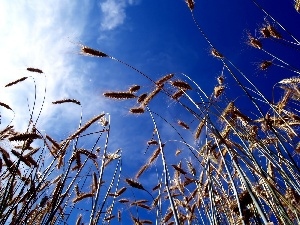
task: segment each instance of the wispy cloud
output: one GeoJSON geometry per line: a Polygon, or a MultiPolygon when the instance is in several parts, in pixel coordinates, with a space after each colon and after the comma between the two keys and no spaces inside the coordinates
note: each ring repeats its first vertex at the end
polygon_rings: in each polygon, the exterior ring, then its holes
{"type": "MultiPolygon", "coordinates": [[[[80,2],[70,0],[62,2],[57,0],[49,2],[34,0],[32,1],[0,1],[0,27],[2,34],[0,37],[1,76],[0,77],[0,101],[5,103],[12,107],[16,115],[13,123],[21,129],[24,129],[28,121],[29,115],[29,109],[32,109],[34,97],[34,80],[30,78],[19,84],[8,88],[4,88],[5,84],[25,76],[32,76],[36,82],[37,90],[37,102],[34,117],[38,117],[37,116],[43,100],[45,85],[47,89],[45,105],[43,109],[42,116],[48,118],[55,118],[58,113],[69,118],[75,117],[78,120],[80,113],[80,108],[74,114],[72,106],[63,108],[68,112],[61,113],[61,108],[53,106],[50,102],[63,98],[79,98],[79,100],[92,100],[89,96],[88,92],[84,91],[89,81],[83,78],[84,72],[76,68],[77,64],[75,62],[77,56],[78,48],[74,51],[75,44],[70,42],[70,40],[79,40],[83,33],[87,22],[91,6],[88,1],[81,1],[80,2]],[[42,69],[46,75],[45,79],[43,75],[27,72],[26,67],[34,67],[42,69]]],[[[12,116],[12,114],[3,115],[8,111],[3,108],[0,108],[2,116],[2,124],[8,123],[12,116]]],[[[48,121],[48,124],[41,117],[40,124],[51,125],[48,121]]]]}
{"type": "Polygon", "coordinates": [[[125,11],[127,6],[132,5],[137,3],[137,1],[133,0],[127,0],[129,1],[121,0],[107,0],[101,3],[100,2],[100,7],[102,14],[101,29],[104,30],[112,30],[119,26],[123,24],[126,18],[126,13],[125,11]]]}

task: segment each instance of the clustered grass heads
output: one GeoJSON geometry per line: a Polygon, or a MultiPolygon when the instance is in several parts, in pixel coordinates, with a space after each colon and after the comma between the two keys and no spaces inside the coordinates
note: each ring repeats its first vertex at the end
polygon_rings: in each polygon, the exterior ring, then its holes
{"type": "MultiPolygon", "coordinates": [[[[105,209],[109,206],[112,214],[115,206],[115,198],[108,196],[111,189],[118,187],[120,181],[121,165],[121,155],[117,152],[109,157],[110,165],[103,167],[101,165],[107,164],[108,153],[107,152],[109,136],[104,134],[109,133],[110,127],[109,115],[104,113],[97,115],[82,125],[80,120],[79,128],[66,137],[54,138],[50,133],[44,134],[38,129],[38,117],[33,124],[33,112],[32,111],[26,132],[16,131],[13,122],[6,126],[0,128],[0,175],[1,179],[0,196],[0,224],[50,224],[71,223],[77,215],[81,214],[78,220],[84,222],[95,219],[95,224],[99,221],[109,221],[105,209]],[[104,192],[108,197],[101,199],[101,206],[96,204],[101,190],[101,197],[104,192]],[[111,170],[115,167],[116,172],[111,177],[111,170]],[[103,186],[104,182],[111,183],[109,187],[103,186]],[[86,148],[79,147],[84,141],[86,148]],[[98,213],[94,214],[92,208],[98,213]],[[102,152],[99,150],[101,145],[102,152]]],[[[81,107],[80,101],[73,99],[65,99],[52,102],[54,107],[62,107],[69,102],[81,107]]],[[[27,76],[5,85],[9,87],[24,81],[27,76]]],[[[40,69],[27,68],[28,72],[43,73],[40,69]]],[[[1,102],[1,107],[12,110],[10,106],[1,102]]],[[[122,189],[117,191],[117,198],[126,190],[122,189]]]]}
{"type": "MultiPolygon", "coordinates": [[[[299,99],[299,77],[294,77],[281,80],[275,87],[274,91],[278,92],[280,97],[274,98],[272,102],[265,97],[242,71],[214,46],[192,14],[195,12],[194,1],[186,1],[196,25],[212,50],[211,54],[219,60],[222,71],[222,75],[217,78],[217,84],[210,95],[205,93],[194,81],[184,74],[169,74],[155,82],[149,79],[153,85],[152,91],[143,91],[138,98],[137,105],[129,110],[133,113],[149,113],[157,133],[147,143],[148,160],[137,171],[135,179],[125,179],[129,186],[135,189],[146,190],[145,185],[139,181],[148,176],[155,174],[158,178],[155,182],[151,193],[154,197],[151,209],[156,211],[156,223],[183,224],[294,224],[299,223],[300,211],[299,205],[300,201],[299,152],[299,99]],[[178,118],[176,125],[168,119],[163,118],[164,110],[172,110],[165,108],[158,112],[151,110],[157,103],[154,98],[158,99],[163,93],[176,103],[176,107],[183,108],[187,113],[184,118],[178,118]],[[251,110],[239,106],[239,100],[229,98],[225,75],[232,78],[245,95],[242,100],[247,102],[251,110]],[[165,140],[162,125],[165,125],[176,132],[173,140],[165,140]],[[179,147],[174,147],[171,143],[178,143],[179,147]],[[185,129],[176,129],[177,125],[185,129]],[[159,120],[162,124],[155,122],[159,120]]],[[[272,60],[263,60],[259,66],[261,70],[267,70],[271,65],[283,68],[298,74],[299,70],[268,51],[263,42],[271,40],[282,41],[286,41],[290,38],[298,43],[297,39],[288,32],[263,9],[253,1],[278,27],[268,22],[259,30],[262,37],[248,36],[248,44],[272,57],[272,60]]],[[[130,213],[132,220],[136,223],[142,223],[138,216],[130,213]]],[[[128,66],[146,78],[150,77],[133,67],[128,66]]],[[[127,199],[121,199],[124,204],[131,201],[127,199]]],[[[124,62],[118,61],[127,66],[124,62]]]]}

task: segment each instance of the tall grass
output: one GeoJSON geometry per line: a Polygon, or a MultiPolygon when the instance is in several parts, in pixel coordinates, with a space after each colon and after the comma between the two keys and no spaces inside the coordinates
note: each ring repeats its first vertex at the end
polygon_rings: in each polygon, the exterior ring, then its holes
{"type": "MultiPolygon", "coordinates": [[[[95,49],[81,45],[81,52],[89,56],[114,60],[128,67],[149,81],[149,88],[134,84],[127,90],[119,90],[103,93],[104,97],[132,102],[131,114],[146,114],[153,125],[153,132],[147,143],[145,154],[149,157],[136,172],[136,177],[125,177],[121,175],[122,168],[122,158],[121,149],[113,153],[108,152],[110,133],[110,118],[108,114],[100,114],[83,124],[81,120],[79,128],[64,139],[57,140],[39,131],[36,122],[29,121],[26,133],[20,133],[10,124],[0,130],[0,141],[10,148],[0,147],[1,162],[0,217],[1,224],[71,224],[75,222],[79,224],[122,223],[124,217],[129,216],[133,224],[300,224],[300,193],[299,158],[300,150],[299,127],[300,123],[299,106],[300,95],[299,88],[299,69],[292,66],[287,62],[265,49],[264,42],[275,40],[274,45],[281,41],[297,47],[299,41],[254,0],[253,2],[276,27],[268,23],[260,28],[261,37],[254,37],[249,34],[248,44],[274,59],[265,60],[258,66],[263,70],[267,70],[270,66],[293,72],[296,76],[284,79],[274,85],[273,93],[274,99],[268,100],[255,84],[236,64],[226,57],[210,39],[194,16],[195,7],[199,5],[192,0],[186,1],[196,27],[211,49],[211,54],[219,63],[222,71],[210,93],[205,92],[192,78],[182,73],[171,73],[157,80],[121,60],[95,49]],[[226,77],[234,80],[237,88],[243,95],[243,107],[237,98],[232,98],[226,83],[226,77]],[[182,112],[174,125],[166,115],[165,111],[182,112]],[[81,149],[78,143],[92,138],[95,144],[89,149],[81,149]],[[167,107],[161,103],[167,97],[174,105],[167,107]],[[142,178],[156,176],[155,181],[149,180],[147,184],[142,183],[142,178]],[[246,102],[250,110],[242,110],[246,102]]],[[[53,107],[57,104],[76,104],[81,111],[81,102],[74,99],[55,100],[53,107]]],[[[25,82],[26,76],[6,85],[8,88],[21,82],[25,82]]],[[[0,106],[8,110],[14,109],[1,101],[0,106]]],[[[32,72],[43,73],[38,69],[30,68],[32,72]]],[[[297,7],[298,2],[295,0],[295,9],[299,11],[297,7]]]]}

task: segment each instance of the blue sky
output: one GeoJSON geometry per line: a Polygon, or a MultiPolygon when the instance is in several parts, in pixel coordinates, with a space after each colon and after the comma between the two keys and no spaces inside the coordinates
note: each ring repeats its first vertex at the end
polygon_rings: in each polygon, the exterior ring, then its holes
{"type": "MultiPolygon", "coordinates": [[[[0,43],[1,71],[0,82],[1,86],[24,76],[33,76],[37,84],[37,105],[34,114],[35,119],[41,106],[46,85],[46,101],[38,124],[44,132],[57,137],[61,136],[66,137],[78,127],[81,110],[77,105],[53,106],[50,102],[65,98],[73,98],[81,101],[83,108],[83,122],[104,111],[110,113],[112,134],[110,152],[122,147],[124,156],[124,165],[123,178],[134,175],[131,165],[134,159],[138,168],[148,157],[141,154],[146,148],[146,143],[151,137],[153,126],[148,115],[134,116],[127,111],[134,105],[134,101],[128,103],[108,100],[103,97],[103,92],[117,90],[124,91],[133,84],[141,84],[144,91],[149,91],[152,87],[150,82],[134,71],[115,61],[105,58],[84,57],[80,52],[81,45],[86,45],[104,52],[137,68],[155,80],[169,73],[176,73],[180,79],[186,80],[180,73],[186,74],[199,84],[208,95],[212,92],[223,67],[222,63],[210,54],[210,47],[193,22],[190,11],[183,0],[170,0],[160,1],[138,0],[62,1],[57,0],[51,1],[11,1],[5,0],[0,2],[0,43]],[[27,66],[42,69],[45,75],[37,75],[26,71],[27,66]]],[[[264,22],[264,16],[271,24],[275,23],[250,1],[234,1],[196,1],[194,13],[196,19],[210,40],[218,50],[242,70],[251,81],[270,99],[273,85],[283,79],[298,75],[285,69],[258,70],[258,65],[261,61],[274,59],[265,53],[248,45],[247,32],[257,38],[261,36],[259,30],[264,22]]],[[[27,101],[32,108],[34,96],[32,79],[31,78],[15,86],[0,89],[0,101],[12,107],[15,112],[14,125],[25,131],[27,125],[28,113],[27,101]]],[[[292,0],[285,2],[277,0],[270,3],[259,1],[266,10],[288,30],[298,38],[300,31],[297,26],[300,22],[299,15],[294,9],[292,0]]],[[[186,118],[185,112],[179,109],[173,101],[161,96],[153,108],[161,113],[171,124],[176,125],[178,119],[186,118]]],[[[266,50],[297,66],[299,62],[299,51],[289,48],[284,44],[273,45],[276,40],[262,40],[266,50]]],[[[228,73],[225,73],[227,97],[237,98],[243,110],[254,110],[250,106],[243,103],[245,99],[228,73]]],[[[166,139],[179,139],[167,124],[161,126],[166,139]]],[[[1,108],[2,123],[4,127],[13,117],[13,113],[1,108]]],[[[279,26],[274,25],[287,40],[294,41],[279,26]]],[[[192,119],[186,121],[194,126],[192,119]]],[[[174,148],[181,146],[174,143],[174,148]]],[[[188,138],[189,133],[183,134],[188,138]]]]}

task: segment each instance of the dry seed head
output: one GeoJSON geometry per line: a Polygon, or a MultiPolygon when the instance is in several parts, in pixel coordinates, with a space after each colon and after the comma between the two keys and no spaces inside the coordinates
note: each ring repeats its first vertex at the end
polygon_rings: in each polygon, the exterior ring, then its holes
{"type": "Polygon", "coordinates": [[[141,114],[145,112],[145,111],[143,107],[139,107],[137,108],[130,108],[130,110],[129,111],[134,114],[141,114]]]}
{"type": "Polygon", "coordinates": [[[139,103],[143,102],[146,97],[147,97],[147,93],[143,93],[145,94],[140,95],[137,100],[138,104],[139,103]]]}
{"type": "Polygon", "coordinates": [[[82,46],[81,51],[84,54],[92,56],[101,57],[108,57],[108,55],[100,51],[92,49],[92,48],[86,46],[82,46]]]}
{"type": "Polygon", "coordinates": [[[259,66],[259,67],[261,70],[265,70],[270,66],[272,65],[272,61],[263,61],[259,66]]]}
{"type": "Polygon", "coordinates": [[[267,38],[271,36],[270,32],[267,27],[263,27],[260,29],[260,33],[262,34],[264,38],[267,38]]]}
{"type": "Polygon", "coordinates": [[[127,177],[126,181],[128,184],[129,185],[134,188],[141,189],[141,190],[145,190],[143,186],[138,182],[131,179],[128,179],[127,177]]]}
{"type": "Polygon", "coordinates": [[[175,153],[175,156],[178,156],[181,152],[181,150],[177,149],[175,153]]]}
{"type": "Polygon", "coordinates": [[[183,90],[179,90],[172,95],[172,99],[177,100],[184,94],[184,91],[183,90]]]}
{"type": "Polygon", "coordinates": [[[183,169],[178,166],[174,164],[173,163],[172,167],[179,172],[185,175],[186,174],[187,174],[183,169]]]}
{"type": "Polygon", "coordinates": [[[39,69],[35,68],[32,68],[30,67],[26,69],[29,70],[27,71],[39,73],[43,73],[43,71],[39,69]]]}
{"type": "Polygon", "coordinates": [[[137,172],[136,177],[137,178],[138,178],[145,172],[148,167],[148,164],[145,164],[145,165],[141,167],[141,169],[137,172]]]}
{"type": "Polygon", "coordinates": [[[219,52],[215,49],[212,49],[211,52],[212,55],[217,58],[224,58],[224,56],[219,52]]]}
{"type": "Polygon", "coordinates": [[[214,90],[214,97],[217,98],[224,92],[225,88],[225,86],[221,85],[219,85],[215,87],[214,90]]]}
{"type": "Polygon", "coordinates": [[[200,122],[197,128],[196,129],[195,136],[194,134],[195,139],[198,139],[202,130],[203,126],[204,127],[206,119],[204,117],[200,122]]]}
{"type": "Polygon", "coordinates": [[[138,85],[134,85],[130,87],[128,91],[128,92],[133,93],[137,92],[140,88],[140,86],[138,85]]]}
{"type": "Polygon", "coordinates": [[[190,10],[192,11],[194,8],[195,3],[194,0],[186,0],[186,2],[190,10]]]}
{"type": "Polygon", "coordinates": [[[183,127],[185,129],[190,129],[188,125],[184,122],[180,120],[179,119],[177,123],[179,123],[177,124],[183,127]]]}
{"type": "Polygon", "coordinates": [[[296,11],[299,13],[300,13],[300,0],[296,0],[295,2],[295,6],[294,6],[296,11]]]}
{"type": "Polygon", "coordinates": [[[21,134],[17,134],[12,136],[8,138],[10,142],[11,141],[26,141],[28,139],[42,139],[42,136],[39,135],[35,133],[19,133],[21,134]]]}
{"type": "Polygon", "coordinates": [[[267,28],[270,34],[273,38],[281,39],[282,37],[280,34],[273,26],[269,25],[268,24],[267,28]]]}
{"type": "Polygon", "coordinates": [[[126,99],[131,99],[136,97],[138,97],[133,94],[129,92],[107,92],[103,94],[106,97],[116,99],[121,99],[119,100],[126,99]]]}
{"type": "Polygon", "coordinates": [[[281,84],[299,84],[300,82],[300,77],[294,77],[290,78],[287,78],[282,80],[277,83],[281,84]]]}
{"type": "Polygon", "coordinates": [[[250,36],[249,37],[249,44],[253,47],[260,49],[262,49],[262,43],[257,39],[250,36]]]}
{"type": "Polygon", "coordinates": [[[151,140],[147,142],[147,145],[158,145],[158,142],[155,140],[151,140]]]}
{"type": "Polygon", "coordinates": [[[7,85],[4,86],[7,87],[14,85],[27,79],[29,77],[23,77],[19,79],[7,84],[7,85]]]}
{"type": "Polygon", "coordinates": [[[73,198],[73,203],[75,203],[82,200],[82,199],[90,197],[93,197],[95,195],[92,193],[85,193],[81,194],[74,199],[73,198]]]}
{"type": "Polygon", "coordinates": [[[78,105],[81,105],[80,101],[79,101],[75,99],[62,99],[64,100],[59,100],[52,102],[52,104],[56,104],[69,103],[74,103],[78,105]]]}
{"type": "Polygon", "coordinates": [[[191,86],[187,83],[183,81],[179,80],[175,80],[177,81],[172,81],[170,82],[172,86],[183,89],[184,90],[192,90],[191,86]]]}
{"type": "Polygon", "coordinates": [[[158,81],[155,82],[157,86],[160,86],[170,79],[175,75],[173,74],[170,74],[166,75],[158,80],[158,81]]]}
{"type": "Polygon", "coordinates": [[[220,75],[217,79],[219,85],[223,85],[224,81],[224,76],[222,75],[220,75]]]}
{"type": "Polygon", "coordinates": [[[0,106],[5,107],[6,109],[13,110],[10,108],[11,107],[7,105],[7,104],[0,102],[0,106]]]}
{"type": "Polygon", "coordinates": [[[119,199],[118,202],[122,203],[126,203],[130,201],[127,199],[122,198],[124,199],[119,199]]]}
{"type": "Polygon", "coordinates": [[[163,87],[163,85],[159,85],[161,86],[158,86],[146,97],[142,103],[143,106],[148,105],[149,102],[160,92],[163,87]]]}
{"type": "Polygon", "coordinates": [[[149,164],[153,163],[156,158],[157,158],[160,153],[160,147],[158,147],[153,153],[151,157],[149,159],[148,164],[149,164]]]}
{"type": "Polygon", "coordinates": [[[119,190],[118,190],[116,194],[118,195],[116,196],[119,196],[124,193],[127,189],[128,188],[124,187],[122,188],[119,190]]]}

